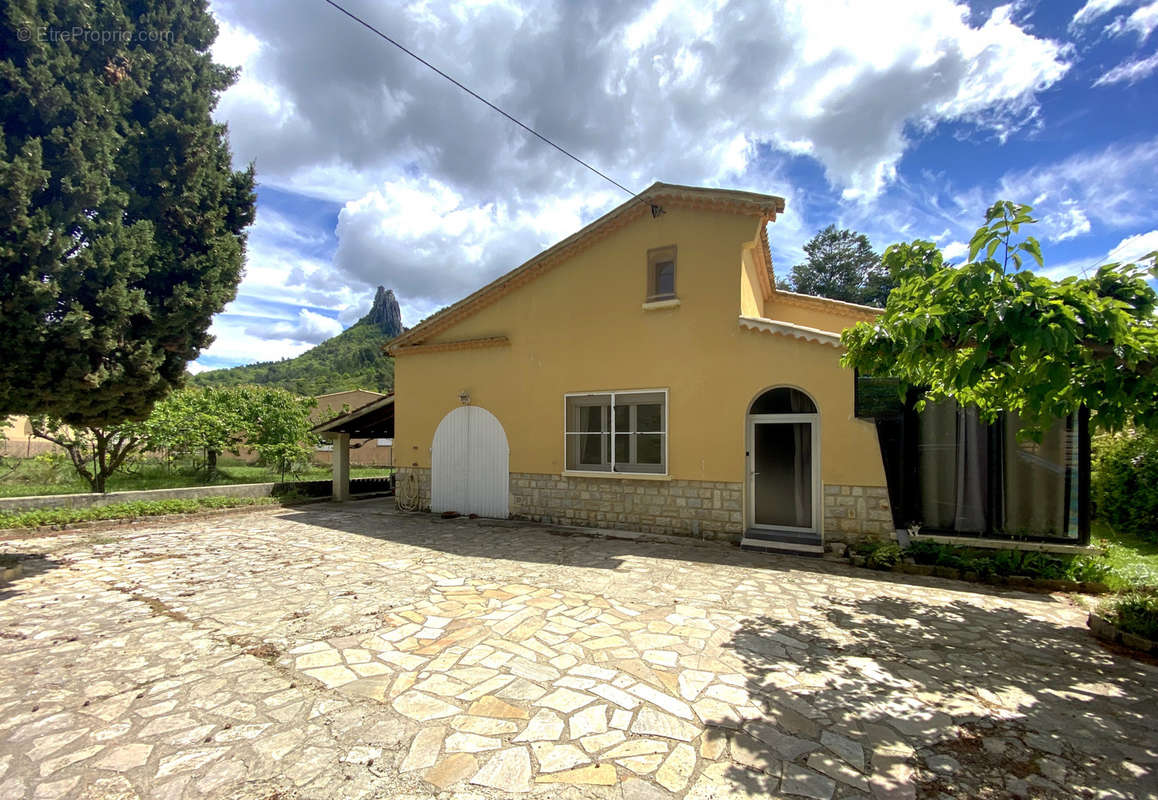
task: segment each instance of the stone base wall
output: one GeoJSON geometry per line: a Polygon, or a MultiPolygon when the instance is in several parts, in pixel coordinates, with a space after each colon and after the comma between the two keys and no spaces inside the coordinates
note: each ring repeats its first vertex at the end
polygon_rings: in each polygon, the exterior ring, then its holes
{"type": "Polygon", "coordinates": [[[743,529],[743,493],[741,483],[676,480],[637,480],[621,478],[597,478],[526,473],[510,473],[510,509],[513,517],[554,524],[606,528],[731,541],[740,541],[743,529]]]}
{"type": "Polygon", "coordinates": [[[431,498],[431,468],[417,467],[397,467],[395,473],[395,500],[398,507],[407,510],[429,511],[431,498]]]}
{"type": "MultiPolygon", "coordinates": [[[[736,542],[742,538],[744,522],[742,483],[675,480],[668,481],[601,478],[511,472],[510,477],[510,517],[553,524],[626,530],[736,542]]],[[[890,540],[895,531],[886,487],[824,485],[823,502],[825,544],[848,543],[865,539],[890,540]]],[[[431,469],[399,466],[395,485],[398,504],[426,511],[430,509],[431,469]]]]}
{"type": "Polygon", "coordinates": [[[825,484],[823,497],[824,525],[825,544],[848,543],[867,539],[884,540],[893,538],[895,530],[888,494],[887,487],[836,485],[825,484]]]}

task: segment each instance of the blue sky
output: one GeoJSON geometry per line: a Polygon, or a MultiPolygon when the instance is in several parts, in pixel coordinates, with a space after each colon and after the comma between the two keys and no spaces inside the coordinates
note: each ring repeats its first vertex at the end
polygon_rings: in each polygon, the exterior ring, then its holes
{"type": "MultiPolygon", "coordinates": [[[[956,258],[989,204],[1000,198],[1033,204],[1043,222],[1037,227],[1051,277],[1077,274],[1107,260],[1132,260],[1158,248],[1158,0],[992,3],[915,0],[875,3],[782,2],[533,3],[521,1],[407,4],[349,0],[347,7],[636,191],[656,180],[762,191],[787,197],[787,210],[769,230],[777,274],[788,274],[808,238],[831,222],[865,232],[879,250],[895,241],[930,238],[956,258]]],[[[298,4],[291,14],[278,2],[213,0],[221,31],[214,53],[219,62],[242,68],[240,81],[222,97],[215,116],[229,126],[235,161],[256,163],[260,196],[239,297],[214,321],[215,342],[192,367],[199,370],[294,356],[355,322],[368,308],[377,284],[396,290],[407,325],[485,284],[623,201],[626,195],[567,160],[322,4],[298,4]]]]}

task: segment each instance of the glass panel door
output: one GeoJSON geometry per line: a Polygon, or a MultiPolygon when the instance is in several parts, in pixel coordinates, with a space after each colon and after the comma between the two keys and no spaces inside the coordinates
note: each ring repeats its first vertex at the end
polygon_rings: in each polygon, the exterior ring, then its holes
{"type": "Polygon", "coordinates": [[[754,495],[753,524],[762,527],[782,527],[814,530],[812,427],[812,422],[753,422],[753,483],[754,495]]]}

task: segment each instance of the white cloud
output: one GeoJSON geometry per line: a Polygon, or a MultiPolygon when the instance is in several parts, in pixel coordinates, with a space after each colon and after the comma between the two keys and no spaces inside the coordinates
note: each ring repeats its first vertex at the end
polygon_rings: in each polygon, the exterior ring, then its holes
{"type": "Polygon", "coordinates": [[[1135,0],[1089,0],[1075,13],[1070,23],[1070,31],[1077,31],[1089,25],[1095,20],[1116,8],[1137,1],[1135,0]]]}
{"type": "Polygon", "coordinates": [[[191,374],[198,374],[212,369],[195,361],[187,363],[186,370],[191,374]]]}
{"type": "Polygon", "coordinates": [[[1063,199],[1060,204],[1060,208],[1044,215],[1042,221],[1047,235],[1051,240],[1061,242],[1081,235],[1090,232],[1091,224],[1085,212],[1076,200],[1070,199],[1063,199]]]}
{"type": "Polygon", "coordinates": [[[348,306],[340,311],[338,316],[338,320],[344,327],[348,327],[359,320],[369,312],[372,306],[372,297],[366,296],[365,298],[348,306]]]}
{"type": "MultiPolygon", "coordinates": [[[[536,6],[534,17],[512,4],[412,5],[384,17],[381,8],[357,1],[353,8],[433,61],[466,79],[478,91],[632,186],[641,187],[656,177],[695,183],[717,182],[745,172],[759,143],[818,158],[832,182],[856,197],[872,197],[892,180],[912,133],[946,121],[966,121],[1002,137],[1035,119],[1035,94],[1059,80],[1069,68],[1065,45],[1030,34],[1001,6],[980,26],[971,25],[968,7],[945,0],[910,0],[886,16],[868,4],[689,2],[633,7],[536,6]]],[[[221,55],[246,66],[241,81],[222,98],[218,115],[230,122],[239,159],[255,159],[263,181],[348,202],[413,167],[464,192],[471,203],[519,187],[522,205],[564,187],[593,187],[588,175],[334,11],[320,4],[288,15],[279,7],[220,0],[214,7],[231,31],[221,55]],[[261,42],[257,45],[236,32],[242,30],[261,42]]]]}
{"type": "Polygon", "coordinates": [[[1091,270],[1103,261],[1098,258],[1084,258],[1080,259],[1073,259],[1062,262],[1054,263],[1047,262],[1047,266],[1041,269],[1034,268],[1037,273],[1054,281],[1059,281],[1065,278],[1082,276],[1087,277],[1091,274],[1091,270]]]}
{"type": "Polygon", "coordinates": [[[1148,254],[1158,250],[1158,230],[1152,230],[1148,232],[1134,235],[1121,240],[1109,253],[1106,259],[1107,263],[1137,263],[1148,254]]]}
{"type": "Polygon", "coordinates": [[[295,343],[317,344],[342,332],[342,324],[336,319],[303,308],[299,310],[297,321],[292,322],[256,323],[245,328],[245,333],[252,337],[268,340],[282,340],[295,343]]]}
{"type": "Polygon", "coordinates": [[[1050,265],[1038,272],[1054,280],[1072,276],[1090,276],[1101,264],[1116,263],[1138,263],[1146,254],[1158,250],[1158,229],[1130,236],[1123,239],[1105,255],[1076,259],[1050,265]]]}
{"type": "Polygon", "coordinates": [[[960,241],[953,241],[941,248],[942,255],[946,261],[962,261],[967,257],[969,249],[967,243],[960,241]]]}
{"type": "Polygon", "coordinates": [[[1158,198],[1158,138],[1143,142],[1114,144],[1097,151],[1077,153],[1060,161],[1006,174],[1000,179],[995,198],[983,198],[975,194],[970,206],[983,208],[997,198],[1031,203],[1042,221],[1038,234],[1039,238],[1060,241],[1089,230],[1091,220],[1112,228],[1127,228],[1145,224],[1152,219],[1152,209],[1158,198]]]}
{"type": "Polygon", "coordinates": [[[1125,82],[1131,84],[1148,77],[1158,69],[1158,51],[1154,54],[1147,58],[1126,61],[1111,69],[1102,75],[1094,82],[1093,87],[1102,86],[1125,82]]]}
{"type": "Polygon", "coordinates": [[[251,320],[234,316],[227,313],[216,316],[209,332],[216,340],[200,355],[228,364],[245,364],[268,361],[275,361],[296,356],[312,347],[312,343],[288,339],[271,339],[249,333],[247,329],[253,324],[251,320]]]}
{"type": "Polygon", "coordinates": [[[339,214],[338,229],[339,243],[334,261],[336,270],[362,284],[390,286],[398,296],[405,324],[412,325],[449,301],[466,295],[536,254],[539,250],[582,226],[582,202],[572,198],[559,200],[540,214],[512,211],[509,205],[495,201],[482,204],[469,202],[448,186],[427,178],[393,181],[355,201],[348,203],[339,214]]]}
{"type": "Polygon", "coordinates": [[[1119,36],[1129,33],[1136,33],[1140,42],[1145,42],[1153,31],[1158,25],[1158,2],[1151,3],[1135,10],[1127,17],[1118,17],[1110,24],[1106,26],[1105,31],[1109,36],[1119,36]]]}

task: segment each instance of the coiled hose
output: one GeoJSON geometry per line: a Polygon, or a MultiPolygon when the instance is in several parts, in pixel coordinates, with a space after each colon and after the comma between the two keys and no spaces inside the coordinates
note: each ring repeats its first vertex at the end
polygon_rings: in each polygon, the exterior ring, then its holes
{"type": "Polygon", "coordinates": [[[420,502],[418,478],[414,472],[407,472],[399,481],[396,476],[395,494],[397,509],[404,511],[417,511],[420,502]]]}

